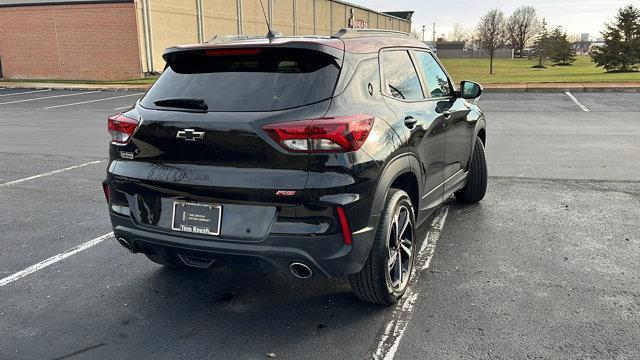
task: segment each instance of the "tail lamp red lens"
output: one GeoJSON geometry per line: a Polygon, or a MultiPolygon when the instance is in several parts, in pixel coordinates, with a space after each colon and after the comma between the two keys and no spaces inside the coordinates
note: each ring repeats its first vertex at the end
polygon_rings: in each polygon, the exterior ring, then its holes
{"type": "Polygon", "coordinates": [[[359,114],[358,115],[334,117],[269,124],[262,127],[265,132],[275,141],[286,150],[297,152],[348,152],[358,150],[364,143],[369,135],[374,124],[374,119],[371,115],[359,114]]]}
{"type": "Polygon", "coordinates": [[[336,208],[338,216],[338,217],[340,224],[344,239],[344,243],[347,245],[351,245],[352,243],[352,236],[350,228],[345,211],[342,207],[338,207],[336,208]]]}
{"type": "Polygon", "coordinates": [[[134,119],[125,116],[121,114],[117,114],[108,118],[108,130],[111,137],[113,143],[120,144],[126,144],[134,133],[138,125],[138,121],[134,119]]]}

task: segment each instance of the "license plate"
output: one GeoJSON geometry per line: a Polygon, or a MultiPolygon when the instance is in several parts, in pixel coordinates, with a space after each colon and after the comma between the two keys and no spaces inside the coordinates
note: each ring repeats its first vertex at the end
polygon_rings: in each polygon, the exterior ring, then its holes
{"type": "Polygon", "coordinates": [[[173,208],[172,230],[207,235],[219,235],[220,231],[222,207],[218,205],[201,203],[175,202],[173,208]]]}

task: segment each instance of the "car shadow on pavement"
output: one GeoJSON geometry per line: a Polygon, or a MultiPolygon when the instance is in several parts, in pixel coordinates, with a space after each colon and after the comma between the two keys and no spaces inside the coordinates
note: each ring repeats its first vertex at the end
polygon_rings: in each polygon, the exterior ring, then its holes
{"type": "Polygon", "coordinates": [[[306,280],[295,279],[285,274],[266,274],[243,270],[223,268],[201,271],[194,271],[157,268],[121,289],[126,298],[129,316],[120,320],[119,338],[128,340],[122,344],[129,349],[128,356],[149,356],[149,351],[157,355],[178,352],[183,356],[196,357],[200,354],[217,354],[224,358],[263,358],[267,353],[281,354],[298,352],[300,348],[317,348],[318,354],[338,356],[347,352],[359,357],[367,353],[371,344],[364,344],[352,334],[369,332],[373,341],[388,308],[362,302],[352,294],[347,279],[328,279],[314,278],[306,280]],[[330,343],[335,345],[329,350],[323,344],[330,343]],[[164,339],[159,346],[157,339],[164,339]]]}

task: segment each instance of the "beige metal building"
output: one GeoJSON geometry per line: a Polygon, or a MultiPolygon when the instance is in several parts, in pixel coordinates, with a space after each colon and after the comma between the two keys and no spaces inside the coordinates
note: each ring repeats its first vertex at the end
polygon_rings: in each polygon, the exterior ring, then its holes
{"type": "Polygon", "coordinates": [[[136,7],[141,48],[145,53],[141,54],[141,58],[146,60],[143,65],[143,72],[156,71],[161,69],[163,62],[161,55],[165,48],[177,44],[203,42],[216,35],[255,35],[266,34],[265,13],[274,30],[285,35],[330,35],[344,27],[358,27],[388,29],[411,32],[411,12],[384,13],[336,0],[262,0],[264,11],[259,0],[136,0],[136,7]]]}
{"type": "Polygon", "coordinates": [[[19,79],[123,79],[139,77],[147,73],[162,71],[164,64],[162,54],[165,48],[175,45],[203,42],[217,35],[262,35],[267,33],[265,13],[274,30],[285,35],[330,35],[345,27],[378,28],[410,32],[412,11],[383,13],[337,0],[262,0],[264,11],[259,0],[0,0],[0,77],[19,79]]]}

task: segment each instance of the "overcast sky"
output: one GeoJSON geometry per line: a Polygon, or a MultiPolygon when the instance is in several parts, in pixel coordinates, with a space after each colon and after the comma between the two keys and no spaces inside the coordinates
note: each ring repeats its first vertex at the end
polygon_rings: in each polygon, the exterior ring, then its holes
{"type": "Polygon", "coordinates": [[[612,21],[619,8],[627,4],[633,4],[640,7],[640,0],[498,0],[346,0],[352,3],[383,11],[392,11],[411,10],[415,11],[412,23],[414,28],[421,31],[422,24],[427,25],[426,38],[431,40],[432,25],[435,21],[438,36],[448,33],[456,22],[466,27],[473,27],[484,13],[493,8],[499,8],[508,16],[513,10],[522,5],[533,5],[537,10],[540,17],[545,17],[550,27],[563,26],[570,33],[589,33],[591,37],[601,37],[599,33],[603,28],[604,23],[612,21]]]}

